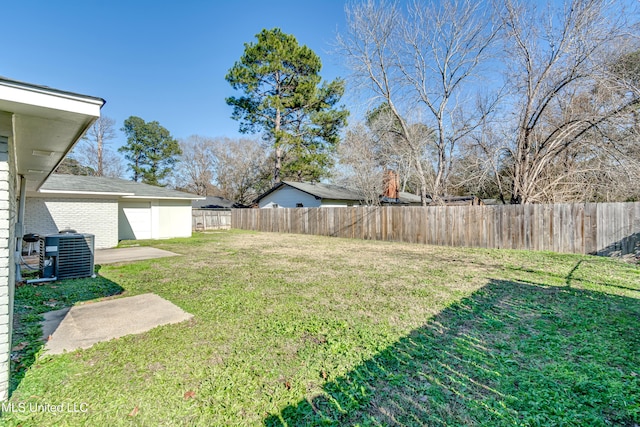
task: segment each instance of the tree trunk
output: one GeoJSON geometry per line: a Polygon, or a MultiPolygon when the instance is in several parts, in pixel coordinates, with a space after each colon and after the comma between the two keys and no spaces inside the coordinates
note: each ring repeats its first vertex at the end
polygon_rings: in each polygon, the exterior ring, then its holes
{"type": "Polygon", "coordinates": [[[433,192],[432,197],[434,197],[438,200],[440,200],[440,197],[445,195],[442,186],[443,188],[444,177],[446,164],[445,143],[446,145],[445,138],[444,127],[441,123],[442,119],[438,117],[439,125],[439,131],[438,142],[437,151],[438,149],[437,168],[436,175],[434,179],[433,192]]]}
{"type": "Polygon", "coordinates": [[[103,176],[103,136],[101,132],[97,137],[97,168],[96,175],[99,176],[103,176]]]}
{"type": "Polygon", "coordinates": [[[274,185],[280,184],[281,180],[281,174],[283,151],[280,142],[281,137],[280,133],[281,119],[281,113],[279,107],[276,110],[275,124],[274,128],[275,132],[275,154],[274,177],[274,185]]]}
{"type": "Polygon", "coordinates": [[[279,146],[277,146],[275,152],[275,157],[274,178],[274,185],[280,183],[281,181],[281,175],[280,175],[282,164],[282,148],[279,146]]]}
{"type": "Polygon", "coordinates": [[[422,207],[427,206],[427,183],[424,175],[422,165],[419,156],[414,155],[416,166],[417,174],[419,178],[420,182],[420,191],[421,203],[422,207]]]}

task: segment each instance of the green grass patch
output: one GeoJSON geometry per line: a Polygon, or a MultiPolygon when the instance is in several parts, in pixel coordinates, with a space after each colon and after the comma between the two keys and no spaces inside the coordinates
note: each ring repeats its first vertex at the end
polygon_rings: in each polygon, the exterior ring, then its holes
{"type": "Polygon", "coordinates": [[[157,242],[136,242],[176,252],[182,256],[102,267],[99,278],[20,288],[16,293],[16,316],[25,331],[15,333],[14,344],[34,345],[16,383],[10,402],[21,405],[49,403],[84,409],[59,413],[8,411],[1,420],[7,425],[165,425],[177,426],[248,425],[350,425],[607,426],[640,424],[640,268],[605,258],[532,252],[450,248],[305,236],[231,231],[157,242]],[[194,315],[192,321],[169,325],[56,357],[39,354],[37,319],[53,299],[56,308],[122,291],[128,296],[152,291],[194,315]]]}
{"type": "Polygon", "coordinates": [[[14,313],[13,345],[11,355],[11,363],[10,392],[13,392],[35,360],[37,355],[45,343],[40,322],[43,320],[42,314],[50,311],[72,306],[77,303],[118,294],[124,291],[119,285],[103,277],[69,280],[57,282],[46,282],[38,284],[25,284],[17,287],[15,292],[14,313]]]}

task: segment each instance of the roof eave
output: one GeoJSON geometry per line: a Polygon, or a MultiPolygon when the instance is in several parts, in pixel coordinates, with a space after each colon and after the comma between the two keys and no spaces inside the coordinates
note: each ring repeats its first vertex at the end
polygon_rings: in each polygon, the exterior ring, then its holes
{"type": "Polygon", "coordinates": [[[56,190],[46,189],[40,188],[39,193],[48,194],[57,194],[80,195],[105,195],[123,197],[132,196],[135,194],[133,193],[106,192],[86,191],[78,191],[60,190],[56,190]]]}
{"type": "Polygon", "coordinates": [[[188,196],[183,197],[175,196],[146,196],[140,195],[130,194],[122,196],[123,199],[147,199],[170,200],[205,200],[205,197],[200,196],[186,197],[188,196]]]}
{"type": "Polygon", "coordinates": [[[313,196],[316,200],[321,200],[324,198],[323,197],[305,190],[300,188],[299,187],[295,185],[295,183],[282,182],[282,184],[287,185],[290,187],[309,195],[313,196]]]}
{"type": "Polygon", "coordinates": [[[280,182],[275,185],[270,189],[261,195],[256,198],[252,203],[259,203],[259,201],[283,186],[285,184],[284,182],[280,182]]]}
{"type": "Polygon", "coordinates": [[[16,173],[23,176],[26,180],[28,190],[38,190],[58,166],[73,147],[100,116],[100,109],[105,103],[104,99],[18,81],[0,77],[0,110],[9,115],[11,123],[2,130],[14,139],[16,173]],[[32,153],[39,150],[48,151],[49,156],[39,156],[32,153]]]}
{"type": "Polygon", "coordinates": [[[0,76],[0,84],[7,87],[12,87],[16,89],[27,90],[41,94],[53,95],[75,101],[79,101],[93,103],[101,108],[106,103],[105,99],[99,97],[91,96],[53,88],[47,86],[39,85],[6,78],[0,76]]]}

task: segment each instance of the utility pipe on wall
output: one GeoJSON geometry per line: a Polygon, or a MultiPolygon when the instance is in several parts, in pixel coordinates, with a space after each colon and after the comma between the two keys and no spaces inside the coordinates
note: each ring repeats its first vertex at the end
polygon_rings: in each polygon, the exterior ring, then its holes
{"type": "Polygon", "coordinates": [[[16,282],[22,281],[20,265],[20,261],[22,254],[22,245],[24,233],[24,222],[26,199],[26,179],[23,175],[19,175],[20,184],[19,195],[18,217],[15,229],[16,247],[15,261],[16,267],[16,282]]]}

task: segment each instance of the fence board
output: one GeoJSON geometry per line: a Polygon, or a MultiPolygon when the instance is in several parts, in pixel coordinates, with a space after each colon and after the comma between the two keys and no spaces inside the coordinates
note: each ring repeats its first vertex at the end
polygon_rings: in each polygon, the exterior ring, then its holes
{"type": "Polygon", "coordinates": [[[533,218],[531,222],[532,238],[532,244],[531,249],[536,250],[542,250],[543,244],[542,238],[544,206],[542,205],[531,205],[533,218]]]}
{"type": "Polygon", "coordinates": [[[635,240],[633,228],[635,210],[634,205],[628,204],[624,206],[625,213],[624,216],[624,245],[622,249],[623,253],[631,253],[634,251],[636,243],[635,240]]]}
{"type": "Polygon", "coordinates": [[[231,210],[203,209],[192,209],[192,231],[204,231],[211,230],[230,229],[231,227],[231,210]]]}
{"type": "MultiPolygon", "coordinates": [[[[237,209],[230,211],[211,211],[219,214],[221,218],[226,214],[229,218],[231,227],[262,231],[299,233],[363,239],[388,240],[437,245],[540,250],[551,250],[557,252],[608,255],[631,254],[640,243],[640,202],[628,203],[480,206],[394,207],[358,207],[267,209],[237,209]]],[[[216,220],[203,220],[201,210],[194,210],[193,217],[194,230],[199,222],[204,227],[217,227],[216,220]]]]}

